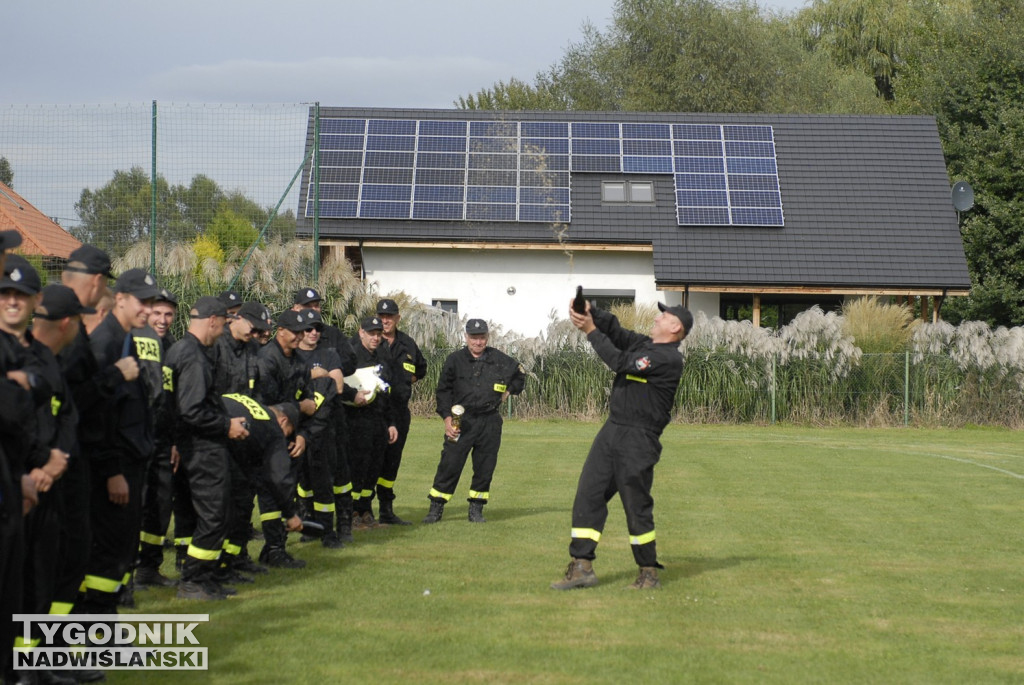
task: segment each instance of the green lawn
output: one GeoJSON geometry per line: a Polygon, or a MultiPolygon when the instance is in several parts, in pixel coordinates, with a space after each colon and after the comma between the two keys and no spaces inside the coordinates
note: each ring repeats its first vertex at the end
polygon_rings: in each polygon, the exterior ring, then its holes
{"type": "MultiPolygon", "coordinates": [[[[636,576],[620,504],[615,498],[595,567],[602,584],[595,589],[558,593],[547,588],[565,569],[574,483],[598,423],[508,422],[484,526],[466,522],[467,471],[440,525],[420,526],[441,440],[440,420],[415,420],[398,484],[397,512],[418,525],[358,533],[356,542],[340,552],[294,541],[289,549],[310,563],[304,571],[273,571],[226,602],[205,604],[174,601],[172,589],[139,592],[139,612],[209,612],[212,620],[195,631],[210,653],[210,671],[199,680],[228,683],[336,682],[347,683],[971,683],[1024,681],[1024,595],[1021,533],[1024,516],[1024,448],[1019,433],[1003,430],[812,429],[787,427],[671,425],[653,487],[663,589],[638,593],[622,589],[636,576]]],[[[179,682],[185,674],[110,672],[112,682],[179,682]]]]}

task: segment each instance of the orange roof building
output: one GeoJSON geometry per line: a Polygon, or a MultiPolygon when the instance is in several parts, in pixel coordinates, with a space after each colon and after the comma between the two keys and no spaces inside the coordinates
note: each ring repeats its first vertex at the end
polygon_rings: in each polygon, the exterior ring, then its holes
{"type": "Polygon", "coordinates": [[[8,186],[0,182],[0,230],[16,230],[22,237],[22,244],[16,251],[24,255],[38,255],[44,257],[67,259],[71,251],[83,244],[8,186]]]}

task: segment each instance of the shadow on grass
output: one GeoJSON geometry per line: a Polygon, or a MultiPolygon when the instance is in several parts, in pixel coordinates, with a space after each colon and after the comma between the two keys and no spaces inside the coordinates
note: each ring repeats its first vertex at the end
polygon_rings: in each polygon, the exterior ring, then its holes
{"type": "Polygon", "coordinates": [[[742,556],[719,558],[695,557],[683,557],[683,563],[671,571],[670,576],[678,575],[688,579],[707,572],[717,571],[738,566],[744,562],[756,561],[758,557],[742,556]]]}

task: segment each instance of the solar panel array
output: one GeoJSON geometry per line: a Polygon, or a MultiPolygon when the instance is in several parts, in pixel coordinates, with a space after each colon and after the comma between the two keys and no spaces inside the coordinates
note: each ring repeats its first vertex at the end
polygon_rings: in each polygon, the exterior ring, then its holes
{"type": "MultiPolygon", "coordinates": [[[[320,121],[320,217],[564,223],[570,220],[570,173],[634,173],[674,175],[678,225],[783,226],[783,216],[772,127],[759,125],[712,125],[644,123],[413,120],[325,118],[320,121]]],[[[314,185],[311,180],[305,214],[312,217],[314,185]]]]}

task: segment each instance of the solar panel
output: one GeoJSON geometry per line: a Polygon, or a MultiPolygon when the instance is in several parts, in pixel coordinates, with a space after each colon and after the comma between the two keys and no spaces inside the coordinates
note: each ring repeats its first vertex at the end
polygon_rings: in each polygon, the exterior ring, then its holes
{"type": "MultiPolygon", "coordinates": [[[[325,218],[410,219],[460,221],[564,222],[570,220],[570,173],[655,174],[673,175],[678,225],[782,226],[783,216],[772,126],[656,123],[474,121],[323,118],[320,123],[320,215],[325,218]]],[[[306,214],[312,217],[314,188],[310,182],[306,214]]]]}

